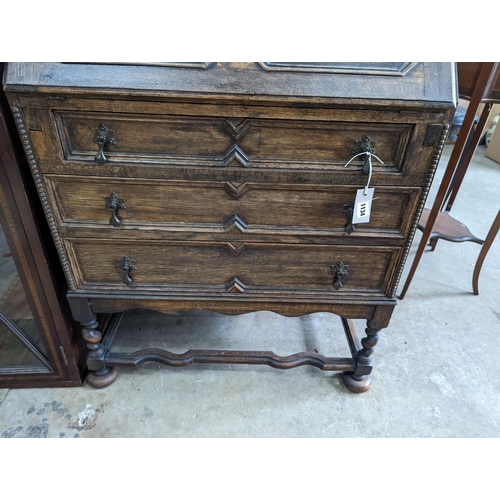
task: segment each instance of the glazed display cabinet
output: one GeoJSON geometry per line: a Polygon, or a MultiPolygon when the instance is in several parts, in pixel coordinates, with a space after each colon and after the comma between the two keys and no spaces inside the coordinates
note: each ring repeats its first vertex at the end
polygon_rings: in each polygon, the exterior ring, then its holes
{"type": "Polygon", "coordinates": [[[0,96],[2,106],[0,110],[0,387],[40,387],[81,385],[84,366],[78,346],[79,328],[71,320],[65,294],[67,289],[51,239],[46,239],[50,234],[31,178],[22,149],[4,96],[0,96]]]}

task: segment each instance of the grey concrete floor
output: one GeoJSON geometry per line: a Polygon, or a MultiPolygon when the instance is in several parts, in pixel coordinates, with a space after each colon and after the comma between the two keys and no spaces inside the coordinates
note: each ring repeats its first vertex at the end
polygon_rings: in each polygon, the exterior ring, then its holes
{"type": "MultiPolygon", "coordinates": [[[[82,388],[0,390],[0,436],[5,437],[83,438],[88,437],[500,437],[500,367],[499,360],[500,314],[500,236],[488,254],[480,279],[480,296],[473,296],[471,287],[472,271],[481,246],[471,243],[456,244],[440,240],[435,253],[425,252],[406,298],[396,308],[390,326],[382,332],[374,357],[373,388],[365,394],[354,395],[342,386],[339,375],[307,367],[281,371],[265,366],[227,365],[199,365],[178,369],[150,363],[135,369],[120,368],[117,381],[108,388],[97,390],[85,384],[82,388]]],[[[176,352],[192,348],[257,349],[285,354],[306,349],[316,349],[325,354],[347,356],[347,348],[338,317],[324,313],[286,319],[268,311],[227,318],[207,311],[171,317],[139,311],[129,314],[114,350],[163,345],[176,352]],[[139,345],[135,339],[140,335],[147,338],[139,345]]],[[[484,238],[499,208],[500,190],[500,165],[484,157],[484,145],[477,151],[452,212],[478,236],[484,238]]],[[[446,146],[429,199],[433,200],[452,147],[446,146]]],[[[406,275],[421,236],[417,233],[401,284],[406,275]]],[[[365,323],[356,321],[360,331],[365,323]]]]}

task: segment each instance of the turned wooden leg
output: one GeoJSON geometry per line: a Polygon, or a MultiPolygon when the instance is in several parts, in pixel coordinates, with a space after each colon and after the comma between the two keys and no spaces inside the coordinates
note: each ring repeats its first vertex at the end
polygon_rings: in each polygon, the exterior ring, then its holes
{"type": "MultiPolygon", "coordinates": [[[[355,393],[362,393],[367,391],[371,388],[372,378],[371,373],[373,368],[372,361],[372,355],[379,338],[378,333],[384,328],[388,326],[394,307],[394,305],[390,306],[381,306],[377,307],[373,317],[367,321],[367,326],[365,330],[366,337],[357,341],[352,345],[361,347],[352,355],[356,362],[356,369],[351,372],[343,372],[342,381],[346,388],[355,393]]],[[[352,347],[353,350],[358,347],[352,347]]]]}
{"type": "Polygon", "coordinates": [[[101,343],[102,337],[102,333],[97,330],[99,324],[86,299],[76,299],[68,297],[74,318],[82,325],[82,335],[87,344],[86,344],[89,351],[87,359],[87,367],[89,371],[86,379],[89,384],[96,388],[102,388],[108,386],[114,382],[117,376],[117,368],[107,366],[105,362],[106,349],[101,343]]]}
{"type": "Polygon", "coordinates": [[[354,372],[343,372],[342,381],[347,389],[355,393],[359,393],[366,392],[371,387],[372,379],[371,372],[373,367],[372,364],[372,355],[379,338],[377,333],[381,330],[374,329],[367,325],[365,332],[367,336],[361,340],[362,347],[357,353],[355,357],[358,366],[354,372]]]}
{"type": "Polygon", "coordinates": [[[87,361],[87,365],[89,372],[86,379],[89,384],[96,388],[103,388],[112,384],[117,379],[117,367],[107,367],[104,359],[106,352],[105,348],[101,345],[102,335],[97,329],[99,325],[94,316],[93,322],[86,324],[82,324],[82,331],[83,337],[87,343],[87,347],[89,350],[87,361]]]}

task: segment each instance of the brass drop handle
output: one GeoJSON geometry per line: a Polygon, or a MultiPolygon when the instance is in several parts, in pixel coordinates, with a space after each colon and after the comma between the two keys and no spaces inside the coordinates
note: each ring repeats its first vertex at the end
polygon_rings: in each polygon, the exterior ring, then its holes
{"type": "Polygon", "coordinates": [[[123,272],[123,276],[122,283],[126,285],[129,285],[133,283],[133,280],[130,275],[130,272],[138,268],[134,265],[136,261],[131,259],[125,255],[122,259],[116,259],[119,265],[119,269],[123,272]]]}
{"type": "Polygon", "coordinates": [[[99,145],[99,149],[97,153],[94,158],[95,162],[101,165],[105,164],[107,160],[105,153],[110,145],[116,145],[115,139],[113,138],[114,134],[114,130],[110,129],[102,122],[95,131],[93,142],[99,145]]]}
{"type": "Polygon", "coordinates": [[[343,287],[342,278],[344,276],[348,274],[347,268],[351,267],[350,266],[345,264],[341,261],[340,260],[337,264],[331,265],[331,269],[330,274],[335,275],[336,279],[333,284],[333,289],[338,290],[343,287]]]}
{"type": "Polygon", "coordinates": [[[126,209],[124,202],[124,198],[119,196],[113,191],[109,196],[105,196],[104,198],[106,202],[106,208],[111,209],[111,217],[109,222],[112,226],[116,227],[120,226],[121,222],[116,213],[120,210],[126,209]]]}

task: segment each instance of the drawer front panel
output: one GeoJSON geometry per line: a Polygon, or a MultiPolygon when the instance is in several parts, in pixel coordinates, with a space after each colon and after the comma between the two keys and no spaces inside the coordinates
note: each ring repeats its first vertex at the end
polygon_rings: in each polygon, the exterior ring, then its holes
{"type": "MultiPolygon", "coordinates": [[[[58,133],[65,159],[75,161],[93,161],[98,149],[94,139],[95,132],[101,123],[113,131],[114,144],[109,146],[106,156],[108,163],[161,163],[177,165],[233,166],[267,168],[303,168],[325,169],[342,168],[352,158],[356,143],[368,135],[373,142],[374,153],[384,161],[384,166],[374,160],[374,171],[397,172],[401,170],[413,126],[405,123],[355,123],[339,121],[322,121],[240,118],[180,116],[79,112],[54,112],[58,133]]],[[[363,159],[358,158],[350,164],[349,169],[359,169],[363,159]]]]}
{"type": "Polygon", "coordinates": [[[231,137],[224,126],[224,120],[219,118],[165,117],[106,114],[56,114],[61,143],[67,159],[82,159],[93,160],[98,148],[93,140],[96,129],[103,122],[112,132],[117,145],[111,146],[106,154],[108,161],[137,161],[169,159],[194,158],[200,157],[215,160],[220,159],[231,145],[231,137]]]}
{"type": "Polygon", "coordinates": [[[292,245],[231,242],[209,243],[173,241],[144,243],[119,240],[110,241],[78,239],[66,239],[66,246],[72,262],[76,279],[82,288],[107,286],[117,290],[134,288],[138,291],[157,288],[189,293],[206,292],[247,294],[273,292],[286,293],[303,292],[337,294],[361,293],[386,294],[401,249],[393,247],[343,247],[319,245],[292,245]],[[343,285],[338,291],[332,285],[337,279],[336,271],[331,268],[341,262],[348,266],[346,275],[341,278],[343,285]],[[128,273],[132,281],[130,285],[122,284],[125,274],[122,269],[124,257],[130,258],[136,268],[128,273]]]}
{"type": "MultiPolygon", "coordinates": [[[[54,205],[58,207],[60,224],[113,227],[110,223],[112,212],[106,208],[105,197],[114,193],[123,200],[125,208],[118,211],[119,228],[124,229],[143,227],[148,229],[182,231],[211,231],[221,233],[235,230],[245,233],[285,233],[289,234],[316,233],[343,234],[348,221],[347,205],[355,199],[357,186],[327,186],[249,183],[169,181],[153,181],[140,179],[86,178],[74,176],[60,176],[46,175],[45,179],[54,205]]],[[[370,223],[357,225],[356,232],[405,237],[412,222],[410,217],[418,201],[419,188],[389,188],[379,187],[376,192],[370,223]]]]}
{"type": "MultiPolygon", "coordinates": [[[[410,126],[399,124],[353,123],[331,123],[300,122],[272,120],[256,120],[250,122],[247,132],[243,134],[238,143],[250,162],[260,164],[268,164],[272,167],[276,163],[292,163],[304,166],[311,163],[317,168],[342,167],[352,158],[357,141],[368,135],[374,142],[374,150],[384,163],[383,166],[374,159],[373,163],[374,169],[400,170],[403,157],[409,138],[410,126]]],[[[360,159],[355,159],[352,166],[358,166],[364,162],[360,159]]]]}

